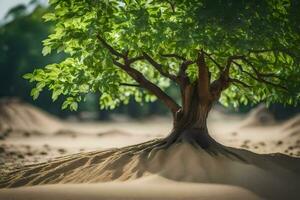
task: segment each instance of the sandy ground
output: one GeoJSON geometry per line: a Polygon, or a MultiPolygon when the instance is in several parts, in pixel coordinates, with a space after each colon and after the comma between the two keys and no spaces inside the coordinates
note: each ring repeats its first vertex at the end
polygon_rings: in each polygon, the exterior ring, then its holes
{"type": "MultiPolygon", "coordinates": [[[[125,119],[108,122],[79,123],[62,121],[38,109],[23,103],[7,103],[0,108],[0,176],[12,170],[21,169],[25,165],[30,165],[43,162],[54,163],[58,160],[64,160],[72,154],[84,155],[89,158],[69,172],[61,172],[62,176],[69,177],[64,179],[50,176],[52,180],[45,181],[51,185],[42,185],[0,190],[0,199],[115,199],[264,199],[283,199],[288,195],[289,199],[298,199],[300,194],[297,190],[300,185],[299,172],[292,171],[299,168],[300,146],[300,115],[284,122],[276,122],[266,110],[259,108],[244,116],[229,115],[215,110],[211,113],[208,126],[211,134],[216,140],[224,145],[241,149],[246,149],[261,155],[262,159],[269,160],[269,155],[284,154],[288,160],[284,166],[271,163],[266,164],[261,161],[257,161],[258,155],[252,156],[253,164],[243,164],[225,157],[217,160],[203,152],[196,151],[190,147],[178,146],[171,152],[159,152],[146,168],[141,175],[133,175],[138,158],[129,158],[128,166],[121,169],[107,166],[113,166],[113,162],[106,158],[104,167],[105,171],[99,169],[99,163],[93,172],[88,164],[95,159],[89,152],[131,145],[166,136],[171,128],[171,120],[167,118],[155,117],[146,120],[136,121],[125,119]],[[124,175],[123,178],[109,179],[113,182],[100,183],[99,179],[87,178],[87,174],[91,177],[100,174],[114,173],[115,170],[124,175]],[[71,180],[76,179],[78,184],[73,184],[71,180]],[[126,173],[129,178],[124,182],[126,173]],[[289,158],[294,158],[293,163],[289,158]]],[[[51,173],[44,171],[38,177],[47,176],[51,173]]]]}
{"type": "Polygon", "coordinates": [[[64,185],[56,185],[42,186],[14,189],[4,189],[0,194],[3,199],[10,200],[19,199],[22,195],[24,200],[38,200],[42,199],[46,200],[61,199],[79,200],[86,199],[93,200],[104,199],[119,200],[130,199],[134,200],[145,199],[177,200],[190,199],[190,200],[194,199],[209,200],[213,198],[215,200],[238,200],[242,199],[249,200],[257,200],[261,198],[251,192],[240,187],[224,185],[212,184],[174,183],[161,183],[161,179],[156,182],[152,183],[131,182],[123,183],[115,183],[87,184],[74,185],[70,184],[64,185]]]}

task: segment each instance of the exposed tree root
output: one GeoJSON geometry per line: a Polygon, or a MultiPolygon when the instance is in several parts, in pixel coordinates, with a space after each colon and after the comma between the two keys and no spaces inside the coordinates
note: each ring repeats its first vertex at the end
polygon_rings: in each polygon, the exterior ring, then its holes
{"type": "MultiPolygon", "coordinates": [[[[163,167],[168,164],[168,157],[172,156],[174,147],[185,144],[189,146],[188,148],[193,152],[194,158],[201,157],[207,152],[206,156],[215,158],[219,157],[236,162],[247,164],[252,164],[263,167],[269,167],[264,163],[268,162],[270,165],[276,163],[282,166],[286,165],[284,159],[293,159],[278,155],[280,156],[269,155],[266,162],[266,155],[260,156],[249,151],[232,148],[221,145],[207,135],[196,134],[192,131],[186,131],[175,137],[172,135],[163,139],[157,139],[128,147],[111,149],[103,151],[95,151],[87,153],[81,153],[57,158],[56,160],[50,162],[31,165],[27,166],[7,174],[0,182],[0,187],[15,187],[45,184],[66,183],[78,183],[101,182],[116,180],[124,180],[135,179],[145,175],[155,173],[159,174],[163,167]]],[[[180,159],[185,159],[184,157],[189,155],[180,154],[178,165],[180,165],[180,159]]],[[[295,159],[295,166],[299,166],[299,159],[295,159]]],[[[295,171],[300,172],[299,167],[295,167],[295,171]]],[[[184,153],[188,154],[190,150],[184,153]]]]}

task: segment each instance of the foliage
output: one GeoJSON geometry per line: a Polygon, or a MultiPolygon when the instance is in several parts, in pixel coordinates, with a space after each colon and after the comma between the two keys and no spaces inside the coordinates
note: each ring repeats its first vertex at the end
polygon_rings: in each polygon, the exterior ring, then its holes
{"type": "MultiPolygon", "coordinates": [[[[204,50],[208,55],[206,59],[213,79],[217,78],[220,73],[219,66],[225,66],[230,56],[241,55],[245,56],[247,60],[237,59],[230,71],[230,77],[236,81],[226,90],[222,94],[220,101],[225,105],[235,105],[262,102],[270,103],[274,102],[296,104],[299,100],[300,66],[300,25],[299,0],[256,0],[252,1],[218,0],[80,0],[50,0],[51,11],[44,16],[44,20],[56,23],[53,32],[44,42],[43,54],[47,55],[54,51],[66,53],[69,57],[60,63],[48,65],[43,69],[38,69],[24,77],[37,84],[31,93],[35,99],[45,86],[52,91],[52,97],[54,101],[61,95],[67,96],[63,108],[69,107],[75,111],[78,102],[83,101],[87,93],[101,91],[100,103],[103,108],[114,108],[122,103],[128,103],[132,95],[137,102],[153,101],[157,98],[138,87],[128,87],[123,84],[137,84],[133,78],[114,64],[113,60],[117,59],[100,40],[103,39],[115,49],[132,58],[139,56],[144,52],[162,65],[162,71],[171,74],[178,74],[180,64],[178,59],[164,57],[163,54],[177,54],[188,60],[195,60],[200,49],[204,50]]],[[[134,69],[138,70],[149,80],[164,90],[170,86],[170,80],[163,76],[148,62],[144,60],[139,60],[133,64],[134,69]]],[[[197,66],[193,64],[188,67],[187,72],[190,80],[197,80],[197,66]]]]}
{"type": "MultiPolygon", "coordinates": [[[[31,103],[42,108],[48,112],[64,117],[72,113],[67,110],[63,111],[60,108],[63,103],[64,98],[62,96],[53,103],[51,99],[52,94],[45,90],[40,93],[40,90],[33,90],[31,94],[35,95],[39,94],[39,98],[33,102],[29,94],[32,87],[32,84],[22,78],[24,74],[31,72],[35,69],[39,69],[47,64],[61,61],[64,57],[63,53],[57,54],[53,53],[44,57],[42,54],[42,41],[50,34],[53,29],[53,23],[44,23],[42,17],[48,9],[40,6],[38,2],[34,4],[26,5],[19,5],[11,9],[8,13],[6,19],[9,19],[9,22],[3,24],[0,28],[0,46],[1,50],[0,59],[0,97],[16,97],[31,103]],[[28,13],[28,5],[35,9],[30,13],[28,13]]],[[[156,113],[164,114],[168,111],[158,102],[154,102],[150,104],[144,105],[139,109],[136,109],[137,104],[132,99],[127,106],[122,106],[114,110],[114,113],[125,113],[132,117],[140,117],[156,113]]],[[[98,98],[99,100],[99,93],[87,95],[85,102],[81,102],[78,106],[78,112],[71,114],[76,114],[79,118],[81,112],[93,112],[95,118],[108,119],[112,112],[103,110],[99,111],[95,110],[99,107],[98,98]]]]}
{"type": "MultiPolygon", "coordinates": [[[[0,27],[0,46],[1,50],[0,59],[0,97],[18,97],[30,102],[33,99],[28,95],[31,88],[27,81],[22,78],[25,73],[32,72],[34,68],[54,62],[60,62],[62,55],[54,54],[45,58],[41,53],[43,47],[41,41],[46,38],[51,31],[51,24],[46,24],[41,21],[41,17],[45,14],[46,9],[38,4],[31,4],[35,8],[29,15],[27,11],[27,6],[21,5],[17,6],[9,11],[6,17],[11,20],[0,27]]],[[[42,107],[47,110],[55,113],[59,113],[61,112],[56,105],[49,101],[49,96],[44,91],[39,101],[34,102],[34,104],[42,107]]]]}

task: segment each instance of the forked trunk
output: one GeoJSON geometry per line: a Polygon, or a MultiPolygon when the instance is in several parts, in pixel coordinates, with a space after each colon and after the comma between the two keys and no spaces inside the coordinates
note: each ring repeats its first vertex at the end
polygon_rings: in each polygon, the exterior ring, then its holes
{"type": "Polygon", "coordinates": [[[172,132],[168,137],[169,143],[180,142],[187,142],[198,145],[205,149],[209,148],[214,141],[209,135],[207,127],[207,118],[212,106],[212,101],[205,97],[200,97],[198,94],[197,85],[189,85],[184,88],[182,93],[183,105],[182,109],[178,111],[175,117],[174,122],[174,126],[172,132]]]}

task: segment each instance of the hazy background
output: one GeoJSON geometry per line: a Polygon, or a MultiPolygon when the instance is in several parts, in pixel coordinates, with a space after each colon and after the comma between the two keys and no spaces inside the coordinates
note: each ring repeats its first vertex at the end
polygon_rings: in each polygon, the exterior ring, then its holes
{"type": "MultiPolygon", "coordinates": [[[[128,116],[132,118],[142,118],[154,115],[167,115],[168,113],[162,104],[158,102],[140,105],[132,101],[128,105],[120,107],[113,111],[100,110],[98,102],[99,94],[92,94],[88,95],[87,101],[81,104],[77,112],[73,112],[61,110],[62,98],[53,103],[51,97],[48,91],[44,91],[36,101],[33,101],[30,95],[32,85],[21,77],[26,73],[31,72],[36,68],[40,68],[50,63],[58,62],[64,58],[64,54],[57,54],[53,53],[45,57],[42,56],[42,42],[52,30],[52,23],[44,23],[41,18],[47,10],[47,0],[0,0],[0,63],[0,99],[15,98],[20,99],[35,105],[51,113],[64,118],[69,118],[83,120],[108,120],[116,114],[121,115],[128,116]]],[[[271,106],[270,109],[278,119],[284,119],[289,117],[300,111],[300,107],[286,107],[276,104],[271,106]]],[[[236,112],[243,113],[249,111],[254,105],[248,105],[237,109],[218,107],[227,112],[236,112]]],[[[169,92],[173,92],[172,87],[169,92]]]]}
{"type": "Polygon", "coordinates": [[[22,3],[26,4],[30,2],[30,0],[1,0],[0,3],[1,3],[0,12],[0,17],[2,21],[3,19],[9,10],[11,8],[17,5],[22,3]]]}

